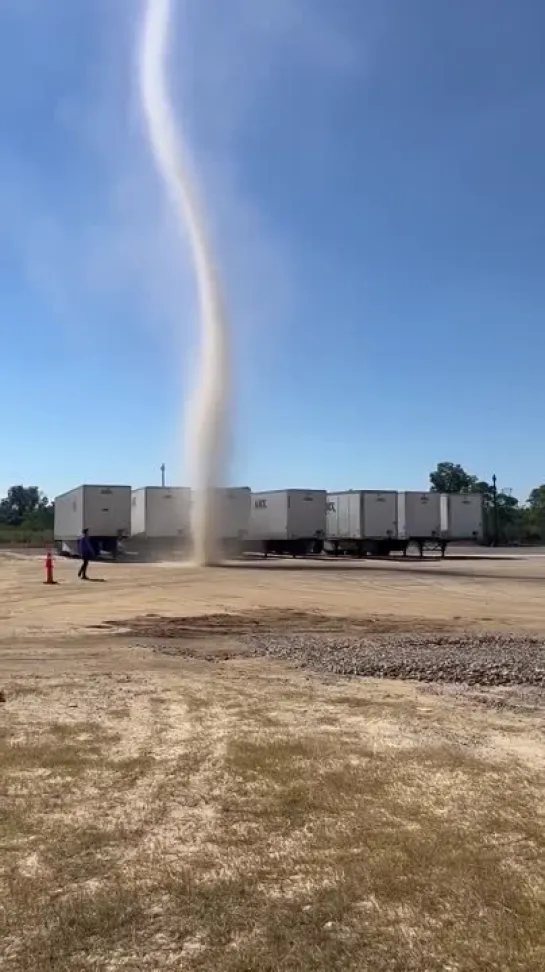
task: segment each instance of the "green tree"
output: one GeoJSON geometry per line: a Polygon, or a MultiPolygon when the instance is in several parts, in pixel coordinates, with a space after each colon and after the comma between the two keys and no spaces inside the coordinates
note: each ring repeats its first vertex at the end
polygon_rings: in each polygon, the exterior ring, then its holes
{"type": "Polygon", "coordinates": [[[18,526],[27,521],[36,520],[40,525],[44,523],[48,524],[52,517],[52,506],[47,498],[37,486],[26,487],[22,485],[16,485],[9,488],[6,498],[0,502],[0,521],[8,525],[18,526]]]}
{"type": "Polygon", "coordinates": [[[429,477],[431,485],[431,491],[446,493],[466,493],[476,491],[478,483],[478,478],[466,472],[462,466],[451,462],[440,462],[437,466],[436,470],[431,473],[429,477]]]}
{"type": "Polygon", "coordinates": [[[528,499],[528,507],[532,510],[540,511],[545,511],[545,485],[540,485],[532,490],[528,499]]]}
{"type": "Polygon", "coordinates": [[[528,498],[527,505],[525,511],[525,530],[526,538],[531,541],[537,541],[545,539],[545,485],[542,484],[532,490],[528,498]]]}

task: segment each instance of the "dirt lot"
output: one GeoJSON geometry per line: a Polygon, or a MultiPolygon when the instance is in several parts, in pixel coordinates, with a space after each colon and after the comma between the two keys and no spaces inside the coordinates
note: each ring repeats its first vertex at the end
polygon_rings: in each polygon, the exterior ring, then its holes
{"type": "Polygon", "coordinates": [[[453,636],[469,643],[477,632],[545,636],[545,560],[538,557],[414,563],[319,564],[285,561],[200,571],[180,565],[92,565],[93,583],[77,582],[75,563],[57,564],[58,586],[44,587],[42,557],[0,554],[0,733],[0,963],[6,970],[56,972],[83,970],[225,970],[229,972],[319,972],[373,970],[380,972],[537,972],[545,967],[545,690],[536,686],[488,687],[340,677],[294,657],[263,657],[254,647],[256,633],[266,647],[325,635],[350,649],[351,639],[397,639],[453,636]]]}

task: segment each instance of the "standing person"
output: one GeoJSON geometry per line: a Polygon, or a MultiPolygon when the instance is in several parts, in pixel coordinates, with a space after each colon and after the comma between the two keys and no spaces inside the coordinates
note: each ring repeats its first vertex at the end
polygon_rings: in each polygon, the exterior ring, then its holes
{"type": "Polygon", "coordinates": [[[82,562],[78,573],[78,577],[83,580],[88,580],[87,574],[87,570],[89,562],[94,556],[94,550],[88,535],[89,531],[85,527],[79,542],[79,551],[82,562]]]}

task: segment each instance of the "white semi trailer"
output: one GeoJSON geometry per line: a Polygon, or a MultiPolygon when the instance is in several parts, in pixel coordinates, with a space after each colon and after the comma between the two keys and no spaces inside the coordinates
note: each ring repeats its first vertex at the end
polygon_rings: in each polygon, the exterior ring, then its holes
{"type": "Polygon", "coordinates": [[[54,503],[54,537],[60,553],[70,556],[77,556],[79,539],[86,528],[89,532],[89,539],[93,546],[97,556],[104,552],[116,557],[120,541],[130,536],[131,528],[131,487],[123,485],[98,485],[84,484],[56,497],[54,503]]]}
{"type": "Polygon", "coordinates": [[[250,528],[251,502],[251,487],[224,487],[216,489],[216,499],[217,505],[216,512],[219,536],[225,553],[235,555],[242,552],[247,547],[250,528]]]}
{"type": "Polygon", "coordinates": [[[269,553],[299,555],[305,555],[322,552],[326,531],[326,490],[287,489],[252,493],[250,528],[251,542],[252,549],[262,551],[266,557],[269,553]]]}
{"type": "Polygon", "coordinates": [[[429,492],[407,491],[398,493],[398,536],[399,546],[405,554],[410,544],[414,544],[418,547],[421,557],[425,548],[438,549],[444,557],[449,537],[442,531],[441,508],[441,493],[429,492]]]}
{"type": "Polygon", "coordinates": [[[441,532],[443,537],[455,542],[472,541],[476,543],[482,543],[484,538],[484,513],[483,496],[479,493],[455,494],[441,494],[440,502],[441,532]]]}
{"type": "Polygon", "coordinates": [[[132,491],[131,510],[131,537],[134,544],[141,545],[148,551],[175,548],[182,550],[188,549],[190,542],[191,492],[189,488],[177,487],[147,486],[132,491]]]}
{"type": "Polygon", "coordinates": [[[327,546],[335,555],[346,553],[358,556],[373,555],[388,555],[392,549],[397,549],[398,529],[398,496],[396,491],[351,490],[327,493],[327,511],[326,528],[327,546]]]}
{"type": "MultiPolygon", "coordinates": [[[[192,541],[191,531],[192,508],[195,501],[194,491],[188,487],[170,487],[150,486],[132,491],[131,520],[131,548],[147,555],[172,552],[190,554],[192,541]]],[[[239,553],[245,548],[249,534],[251,491],[249,487],[224,487],[213,491],[214,513],[220,541],[225,554],[239,553]]]]}

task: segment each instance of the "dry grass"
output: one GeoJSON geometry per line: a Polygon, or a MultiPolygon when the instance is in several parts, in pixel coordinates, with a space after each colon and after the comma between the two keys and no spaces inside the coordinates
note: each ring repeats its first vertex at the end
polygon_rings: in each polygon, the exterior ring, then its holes
{"type": "Polygon", "coordinates": [[[183,970],[239,972],[446,972],[537,972],[545,967],[545,846],[542,778],[519,762],[489,759],[468,742],[477,729],[470,714],[427,700],[434,711],[425,719],[417,692],[399,699],[355,683],[338,690],[295,674],[280,678],[253,668],[251,678],[239,679],[216,667],[200,677],[186,672],[175,692],[150,691],[144,734],[134,708],[115,695],[103,718],[64,723],[52,720],[36,732],[20,717],[0,735],[0,939],[5,942],[3,968],[12,972],[80,972],[84,970],[183,970]]]}

